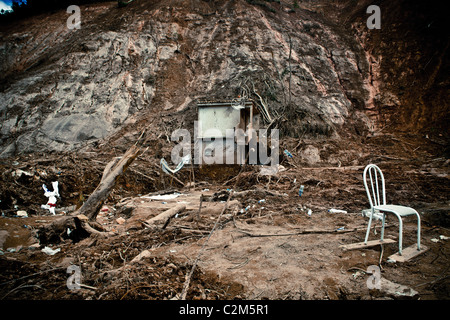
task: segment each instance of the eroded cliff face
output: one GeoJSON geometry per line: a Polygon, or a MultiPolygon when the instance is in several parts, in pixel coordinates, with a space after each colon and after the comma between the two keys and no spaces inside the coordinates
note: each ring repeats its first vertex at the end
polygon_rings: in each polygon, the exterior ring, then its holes
{"type": "MultiPolygon", "coordinates": [[[[324,9],[324,14],[335,21],[341,21],[359,42],[365,53],[369,64],[369,78],[371,83],[367,114],[379,128],[388,128],[395,131],[426,135],[442,145],[448,144],[450,136],[448,126],[450,119],[448,96],[449,96],[450,81],[448,77],[449,64],[448,53],[450,35],[447,23],[447,9],[444,2],[435,0],[428,1],[412,0],[387,1],[383,0],[376,1],[364,0],[355,2],[343,0],[328,2],[324,9]],[[381,12],[381,29],[369,30],[366,25],[367,14],[365,9],[372,4],[378,5],[381,12]]],[[[317,9],[319,5],[312,5],[312,9],[317,9]]]]}
{"type": "MultiPolygon", "coordinates": [[[[74,150],[108,137],[122,129],[137,131],[149,124],[145,121],[162,112],[169,114],[184,113],[195,119],[195,106],[198,99],[229,99],[246,92],[258,102],[260,94],[283,134],[298,137],[321,135],[334,135],[341,126],[355,127],[358,134],[364,135],[378,124],[369,118],[376,106],[375,99],[396,104],[399,98],[388,90],[380,95],[380,79],[376,72],[382,58],[369,50],[364,51],[364,42],[328,16],[303,8],[291,9],[290,5],[283,3],[267,3],[272,9],[250,4],[244,0],[228,1],[164,1],[136,1],[124,8],[117,8],[117,2],[81,6],[81,29],[69,30],[65,24],[69,15],[65,11],[33,17],[2,29],[0,49],[1,73],[0,117],[1,129],[0,151],[3,158],[21,152],[74,150]]],[[[361,19],[368,17],[363,11],[361,19]]]]}

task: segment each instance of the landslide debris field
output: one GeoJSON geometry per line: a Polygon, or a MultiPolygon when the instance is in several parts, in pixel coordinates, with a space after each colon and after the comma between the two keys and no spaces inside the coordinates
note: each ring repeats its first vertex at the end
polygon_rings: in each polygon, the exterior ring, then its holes
{"type": "MultiPolygon", "coordinates": [[[[97,217],[98,226],[106,235],[87,235],[75,241],[69,238],[58,241],[39,241],[41,228],[70,213],[88,197],[99,182],[106,163],[123,152],[119,147],[104,153],[93,152],[24,156],[1,161],[2,216],[0,220],[0,299],[172,299],[180,297],[187,278],[191,278],[185,298],[193,299],[449,299],[449,260],[448,181],[449,165],[440,142],[417,136],[379,134],[363,140],[344,139],[304,140],[300,145],[296,139],[284,139],[281,148],[290,150],[294,158],[282,158],[281,164],[285,170],[270,178],[259,175],[259,167],[194,167],[194,182],[189,166],[176,174],[178,181],[160,173],[158,160],[151,148],[139,156],[119,179],[97,217]],[[360,211],[369,207],[362,180],[363,168],[370,163],[376,163],[385,174],[388,202],[416,207],[422,218],[422,244],[430,249],[407,262],[388,262],[386,258],[397,251],[397,243],[363,249],[343,250],[340,245],[363,241],[368,220],[360,211]],[[59,181],[61,198],[57,201],[57,215],[53,216],[39,206],[47,201],[43,194],[42,183],[51,186],[51,181],[59,181]],[[160,213],[182,203],[186,208],[163,225],[150,227],[144,222],[160,213]],[[373,264],[381,268],[382,289],[369,289],[367,268],[373,264]],[[67,267],[77,265],[81,271],[80,290],[69,290],[67,267]],[[59,252],[50,255],[41,251],[46,246],[59,252]],[[329,213],[330,208],[345,209],[348,213],[329,213]],[[18,209],[27,211],[28,217],[16,217],[18,209]],[[303,196],[297,195],[300,184],[305,186],[303,196]],[[235,191],[223,213],[230,190],[235,191]],[[315,158],[303,150],[317,150],[315,158]]],[[[415,243],[415,218],[404,221],[404,248],[415,243]]],[[[398,239],[398,220],[388,215],[385,237],[398,239]]],[[[381,222],[377,221],[369,239],[379,238],[381,222]]],[[[160,150],[163,154],[171,152],[168,145],[160,150]]]]}
{"type": "MultiPolygon", "coordinates": [[[[416,1],[382,1],[382,29],[367,30],[369,0],[359,1],[141,0],[119,7],[116,1],[81,6],[82,29],[68,30],[66,9],[29,17],[0,27],[0,293],[0,299],[88,299],[92,300],[147,299],[418,299],[449,299],[449,224],[448,36],[443,35],[447,19],[443,6],[416,1]],[[266,106],[272,118],[261,118],[261,128],[279,129],[281,169],[277,176],[260,175],[260,166],[185,166],[172,177],[161,171],[160,159],[169,160],[175,144],[170,139],[175,129],[187,129],[193,136],[199,101],[230,101],[241,95],[259,107],[266,106]],[[403,263],[387,259],[398,250],[397,242],[346,251],[340,246],[364,241],[368,218],[361,214],[369,205],[362,178],[364,168],[371,163],[378,165],[386,176],[387,203],[410,206],[419,211],[422,221],[422,243],[429,250],[403,263]],[[123,156],[139,141],[141,152],[116,180],[92,222],[77,215],[111,171],[104,170],[115,158],[123,156]],[[42,185],[50,187],[58,180],[59,190],[55,216],[40,207],[47,202],[42,185]],[[369,286],[371,265],[381,269],[381,288],[369,286]],[[153,218],[176,207],[178,215],[155,223],[153,218]],[[330,213],[331,208],[344,210],[348,213],[330,213]],[[80,274],[79,288],[72,287],[80,274]],[[57,223],[71,220],[74,226],[57,223]],[[293,157],[284,156],[287,149],[293,157]]],[[[416,219],[412,217],[404,220],[403,247],[416,244],[416,219]]],[[[388,214],[385,238],[398,239],[398,219],[388,214]]],[[[381,221],[375,221],[369,239],[379,239],[381,221]]]]}

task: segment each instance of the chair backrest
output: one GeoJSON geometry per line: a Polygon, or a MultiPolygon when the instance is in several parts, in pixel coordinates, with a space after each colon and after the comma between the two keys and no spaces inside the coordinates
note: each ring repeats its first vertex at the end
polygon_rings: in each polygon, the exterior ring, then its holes
{"type": "Polygon", "coordinates": [[[369,200],[371,207],[379,205],[386,205],[385,188],[385,183],[383,174],[379,167],[373,164],[368,164],[364,170],[363,177],[364,184],[369,200]],[[381,180],[381,184],[380,186],[379,180],[381,180]]]}

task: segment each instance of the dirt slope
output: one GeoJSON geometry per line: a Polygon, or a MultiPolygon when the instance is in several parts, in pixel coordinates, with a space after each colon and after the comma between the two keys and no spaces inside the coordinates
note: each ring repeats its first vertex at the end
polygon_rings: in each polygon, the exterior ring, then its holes
{"type": "MultiPolygon", "coordinates": [[[[66,12],[34,17],[2,30],[2,93],[0,97],[1,141],[0,209],[0,299],[172,299],[180,295],[186,278],[198,257],[198,264],[186,298],[191,299],[449,299],[449,162],[445,132],[411,130],[403,132],[385,119],[400,120],[412,100],[401,95],[393,79],[402,73],[400,58],[378,69],[377,77],[370,73],[386,52],[394,51],[395,46],[376,51],[374,35],[354,35],[349,28],[361,31],[366,16],[363,2],[342,14],[325,14],[335,5],[341,9],[354,2],[334,1],[330,8],[320,3],[302,2],[294,12],[290,3],[264,2],[264,6],[241,1],[137,1],[119,10],[113,2],[82,7],[83,29],[72,33],[65,29],[66,12]],[[191,126],[196,116],[195,105],[198,98],[230,98],[242,93],[243,85],[253,82],[279,120],[276,124],[282,132],[280,150],[289,149],[294,158],[281,158],[285,170],[272,178],[260,175],[257,167],[246,167],[237,185],[233,182],[241,168],[194,168],[196,187],[192,187],[189,169],[177,173],[178,182],[160,173],[159,160],[169,155],[174,144],[169,138],[173,129],[191,126]],[[363,241],[367,220],[360,212],[369,206],[362,182],[362,171],[369,162],[378,164],[386,176],[388,202],[416,207],[422,218],[423,244],[430,249],[407,263],[391,263],[386,259],[397,250],[396,243],[345,252],[338,246],[363,241]],[[113,236],[38,243],[39,229],[57,219],[39,206],[46,202],[41,186],[59,180],[61,197],[57,204],[58,214],[66,214],[82,204],[99,182],[105,165],[135,142],[145,127],[149,138],[145,151],[118,181],[97,220],[113,236]],[[142,222],[179,202],[186,203],[186,211],[163,228],[149,229],[142,222]],[[225,194],[229,188],[249,193],[219,218],[225,194]],[[83,286],[73,292],[67,286],[69,265],[80,266],[83,286]],[[382,290],[369,290],[367,268],[372,265],[381,267],[382,290]],[[148,199],[151,194],[181,192],[176,199],[161,201],[148,199]],[[41,251],[46,246],[61,250],[52,257],[41,251]],[[204,202],[199,213],[200,196],[223,195],[204,202]],[[345,209],[348,214],[330,214],[329,208],[345,209]],[[27,211],[29,218],[16,216],[18,209],[27,211]],[[297,196],[300,185],[306,186],[302,197],[297,196]]],[[[435,88],[440,86],[443,71],[433,59],[435,73],[425,96],[431,97],[435,88]]],[[[405,246],[414,245],[415,221],[411,218],[405,222],[405,246]]],[[[387,237],[397,239],[398,221],[388,217],[387,237]]],[[[427,110],[430,100],[424,99],[416,111],[427,110]]],[[[371,240],[379,236],[380,223],[371,233],[371,240]]],[[[444,66],[446,51],[439,51],[444,66]]],[[[411,77],[400,80],[407,87],[411,77]]],[[[421,86],[409,88],[408,95],[421,86]]],[[[439,115],[445,103],[436,108],[439,115]]]]}
{"type": "MultiPolygon", "coordinates": [[[[368,66],[365,56],[355,39],[342,31],[340,26],[306,10],[291,11],[286,4],[270,3],[271,9],[241,1],[136,1],[123,8],[117,8],[117,3],[103,3],[81,6],[82,26],[78,31],[66,28],[67,13],[63,11],[31,18],[1,28],[1,52],[2,94],[0,98],[1,144],[3,158],[20,152],[51,151],[66,151],[101,143],[102,139],[125,130],[130,134],[150,125],[149,118],[160,112],[195,116],[195,105],[199,99],[229,99],[245,93],[259,103],[256,91],[264,99],[274,119],[279,122],[282,133],[294,136],[332,135],[345,123],[353,128],[353,121],[358,122],[361,132],[367,132],[371,126],[364,114],[370,83],[366,81],[368,66]]],[[[191,128],[192,122],[187,122],[184,126],[191,128]]]]}

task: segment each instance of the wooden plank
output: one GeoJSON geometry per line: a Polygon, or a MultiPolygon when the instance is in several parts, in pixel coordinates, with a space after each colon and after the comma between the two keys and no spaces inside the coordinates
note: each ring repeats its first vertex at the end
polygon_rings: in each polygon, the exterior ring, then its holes
{"type": "Polygon", "coordinates": [[[376,240],[368,241],[366,245],[364,242],[350,244],[344,245],[342,245],[339,247],[345,250],[350,250],[357,249],[366,248],[378,245],[385,244],[395,243],[396,241],[397,240],[387,238],[382,241],[380,240],[376,240]]]}
{"type": "Polygon", "coordinates": [[[402,255],[399,255],[398,252],[388,257],[388,260],[394,260],[397,262],[403,262],[408,261],[413,258],[427,251],[429,248],[425,246],[421,245],[421,251],[417,250],[417,243],[413,245],[406,248],[402,249],[402,255]]]}
{"type": "Polygon", "coordinates": [[[343,166],[341,167],[302,167],[299,169],[304,170],[311,170],[315,171],[328,170],[336,170],[340,171],[353,170],[360,170],[365,168],[365,166],[343,166]]]}

